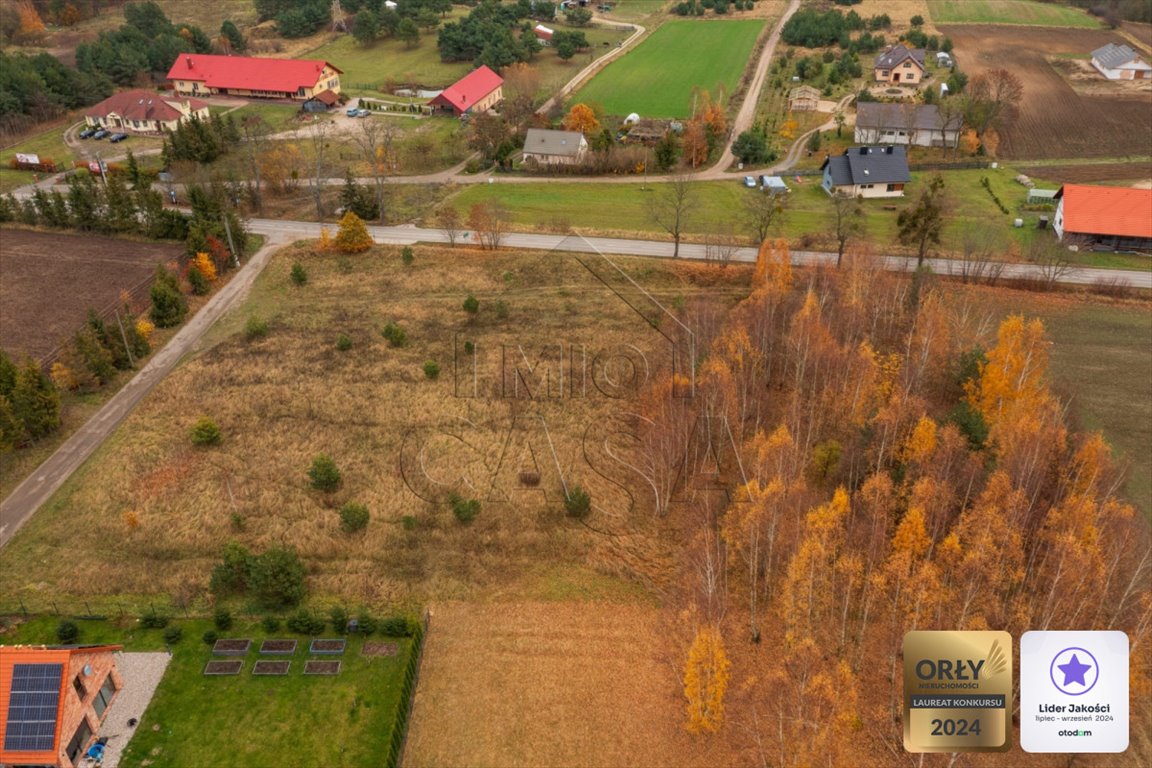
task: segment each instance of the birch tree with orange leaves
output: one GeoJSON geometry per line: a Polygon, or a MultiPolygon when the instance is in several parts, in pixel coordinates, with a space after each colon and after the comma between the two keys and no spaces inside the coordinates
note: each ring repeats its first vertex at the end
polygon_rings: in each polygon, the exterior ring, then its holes
{"type": "Polygon", "coordinates": [[[718,626],[706,625],[697,629],[694,639],[689,649],[683,677],[684,694],[687,701],[686,712],[687,717],[686,728],[694,734],[717,731],[725,719],[724,699],[730,675],[730,662],[725,651],[722,635],[718,626]]]}

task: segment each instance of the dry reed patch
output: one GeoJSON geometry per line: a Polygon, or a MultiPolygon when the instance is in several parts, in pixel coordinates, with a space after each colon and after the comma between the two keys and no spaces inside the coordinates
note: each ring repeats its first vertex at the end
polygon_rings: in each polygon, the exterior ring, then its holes
{"type": "MultiPolygon", "coordinates": [[[[633,562],[613,563],[607,543],[617,533],[643,539],[665,535],[649,522],[637,476],[619,467],[591,467],[586,434],[633,405],[627,388],[608,398],[591,382],[574,394],[572,365],[605,351],[604,367],[617,353],[647,359],[656,375],[668,342],[569,256],[417,248],[415,264],[404,268],[397,249],[380,248],[360,257],[316,256],[302,246],[278,254],[256,284],[246,304],[211,331],[198,353],[162,382],[104,447],[10,545],[0,566],[0,579],[11,596],[201,593],[224,542],[232,538],[257,551],[276,544],[294,545],[307,560],[313,593],[372,603],[467,597],[502,585],[530,589],[537,563],[582,564],[592,552],[600,572],[628,576],[633,562]],[[560,476],[587,488],[599,510],[587,528],[562,516],[560,476]],[[320,452],[332,456],[345,476],[341,490],[326,496],[310,489],[305,470],[320,452]],[[559,386],[539,373],[544,366],[563,378],[567,396],[528,400],[500,396],[517,387],[516,365],[532,387],[559,386]],[[224,432],[221,446],[206,450],[192,448],[187,431],[202,414],[213,417],[224,432]],[[350,536],[340,531],[338,506],[352,499],[368,505],[372,517],[366,531],[350,536]],[[456,522],[443,500],[451,487],[482,502],[481,514],[468,526],[456,522]],[[95,540],[103,545],[65,570],[48,553],[95,540]],[[400,324],[408,333],[408,346],[393,349],[379,333],[388,321],[400,324]],[[248,342],[242,329],[250,315],[269,321],[268,336],[248,342]],[[294,287],[287,274],[297,259],[310,271],[307,287],[294,287]],[[518,479],[527,470],[541,473],[540,487],[525,489],[518,479]],[[461,306],[469,292],[480,300],[480,313],[472,318],[461,306]],[[424,377],[423,362],[437,360],[443,373],[433,382],[424,377]],[[341,333],[353,339],[351,350],[335,348],[341,333]],[[476,344],[475,356],[463,352],[464,340],[476,344]],[[138,526],[124,523],[129,510],[138,526]]],[[[706,297],[726,306],[742,273],[730,269],[733,287],[702,279],[698,269],[663,263],[628,261],[629,274],[667,297],[706,297]]]]}
{"type": "Polygon", "coordinates": [[[740,764],[723,732],[707,739],[695,739],[682,728],[682,698],[676,652],[664,630],[664,613],[658,608],[590,602],[534,603],[450,603],[434,606],[404,761],[414,768],[441,766],[640,766],[715,766],[740,764]]]}

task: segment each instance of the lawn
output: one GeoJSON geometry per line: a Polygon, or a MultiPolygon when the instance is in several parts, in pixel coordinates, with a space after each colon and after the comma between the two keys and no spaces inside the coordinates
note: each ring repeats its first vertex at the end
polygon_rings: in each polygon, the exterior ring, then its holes
{"type": "MultiPolygon", "coordinates": [[[[122,766],[176,767],[242,765],[248,768],[292,766],[350,766],[383,764],[395,725],[405,667],[413,646],[411,639],[374,637],[369,642],[398,642],[398,655],[365,657],[360,653],[364,638],[351,637],[344,655],[313,657],[307,652],[310,639],[282,629],[269,634],[256,622],[237,621],[222,637],[250,638],[254,641],[239,676],[206,677],[201,673],[207,660],[241,657],[213,657],[201,635],[214,627],[208,619],[173,621],[183,629],[183,638],[172,647],[172,661],[120,762],[122,766]],[[269,638],[295,638],[299,642],[294,656],[258,656],[260,641],[269,638]],[[336,676],[303,676],[304,662],[310,658],[342,660],[342,671],[336,676]],[[293,661],[288,676],[253,676],[250,670],[258,658],[293,661]]],[[[131,618],[119,621],[79,621],[82,643],[122,643],[127,651],[164,651],[163,630],[143,630],[131,618]]],[[[5,643],[54,643],[57,617],[38,617],[21,626],[13,636],[0,636],[5,643]]]]}
{"type": "Polygon", "coordinates": [[[1034,2],[1030,0],[927,0],[934,24],[1004,24],[1099,29],[1101,25],[1096,19],[1080,9],[1049,3],[1034,2]]]}
{"type": "Polygon", "coordinates": [[[294,105],[251,102],[245,106],[227,111],[233,118],[237,125],[241,125],[244,118],[255,115],[260,117],[276,132],[290,130],[300,126],[294,121],[301,113],[300,108],[294,105]]]}
{"type": "Polygon", "coordinates": [[[51,158],[61,169],[70,167],[75,156],[73,152],[65,143],[63,139],[64,125],[59,125],[33,135],[15,145],[0,151],[0,193],[6,193],[16,188],[33,182],[33,171],[14,170],[8,166],[16,153],[39,155],[42,160],[51,158]]]}
{"type": "Polygon", "coordinates": [[[626,115],[635,112],[645,117],[682,118],[691,116],[695,88],[708,89],[715,98],[718,82],[731,94],[750,59],[756,39],[765,25],[762,19],[761,20],[674,21],[664,24],[632,50],[607,66],[573,97],[574,101],[599,103],[607,114],[626,115]]]}

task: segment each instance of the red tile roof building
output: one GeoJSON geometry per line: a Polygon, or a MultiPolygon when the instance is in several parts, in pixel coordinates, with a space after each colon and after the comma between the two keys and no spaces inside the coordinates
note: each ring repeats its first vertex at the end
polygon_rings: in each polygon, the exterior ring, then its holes
{"type": "Polygon", "coordinates": [[[209,117],[208,105],[199,99],[168,96],[149,90],[137,89],[118,93],[86,110],[86,121],[89,126],[107,128],[111,130],[147,133],[159,133],[165,130],[175,130],[178,124],[195,116],[206,121],[209,117]]]}
{"type": "Polygon", "coordinates": [[[340,70],[326,61],[189,54],[180,55],[166,76],[178,94],[196,96],[232,96],[246,98],[276,98],[304,101],[325,90],[340,92],[340,70]]]}
{"type": "Polygon", "coordinates": [[[0,764],[50,766],[74,768],[91,745],[110,704],[115,698],[123,683],[116,665],[115,652],[122,649],[119,645],[99,646],[0,646],[0,764]]]}
{"type": "Polygon", "coordinates": [[[1065,184],[1055,195],[1058,205],[1052,226],[1060,239],[1072,236],[1087,240],[1091,244],[1127,250],[1152,250],[1152,189],[1065,184]]]}
{"type": "Polygon", "coordinates": [[[451,111],[458,116],[465,114],[477,114],[487,111],[502,101],[502,91],[503,79],[495,72],[487,66],[481,66],[445,90],[438,96],[431,100],[430,104],[445,111],[451,111]]]}

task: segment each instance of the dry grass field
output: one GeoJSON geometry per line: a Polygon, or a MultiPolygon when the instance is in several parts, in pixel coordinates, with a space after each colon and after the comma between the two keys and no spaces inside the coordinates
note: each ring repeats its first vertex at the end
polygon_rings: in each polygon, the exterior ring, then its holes
{"type": "MultiPolygon", "coordinates": [[[[665,339],[570,256],[417,248],[414,265],[405,268],[396,249],[378,248],[357,257],[315,256],[304,246],[281,252],[261,276],[245,309],[213,329],[201,350],[159,386],[85,467],[22,530],[5,551],[0,573],[8,597],[55,594],[202,595],[223,542],[234,538],[256,551],[275,544],[293,544],[308,561],[313,594],[375,604],[457,598],[504,589],[536,596],[556,589],[540,568],[575,563],[610,574],[659,573],[668,566],[642,495],[628,496],[632,473],[597,448],[614,415],[632,410],[635,384],[671,364],[665,339]],[[316,454],[331,455],[344,473],[343,487],[329,498],[310,489],[306,472],[316,454]],[[561,477],[588,489],[597,508],[585,527],[562,513],[561,477]],[[223,430],[223,445],[206,451],[192,447],[187,431],[200,415],[211,415],[223,430]],[[373,517],[365,533],[350,536],[340,530],[338,507],[350,500],[367,504],[373,517]],[[459,524],[443,501],[451,490],[483,502],[479,517],[468,526],[459,524]],[[65,570],[45,553],[81,547],[98,538],[103,544],[65,570]],[[380,333],[389,321],[407,332],[408,346],[392,349],[380,333]],[[522,386],[553,389],[555,397],[532,400],[506,396],[522,386]],[[269,322],[268,336],[248,341],[243,330],[250,316],[269,322]],[[288,275],[295,259],[309,270],[308,286],[295,288],[288,275]],[[478,296],[481,311],[473,318],[461,308],[469,292],[478,296]],[[524,488],[521,472],[539,472],[539,487],[524,488]],[[439,362],[439,379],[425,379],[424,362],[439,362]],[[336,349],[341,334],[352,342],[347,352],[336,349]]],[[[670,302],[706,289],[692,282],[709,268],[628,261],[627,270],[670,302]]]]}
{"type": "Polygon", "coordinates": [[[1125,42],[1118,34],[1104,30],[950,25],[940,27],[941,32],[951,37],[958,65],[971,77],[994,68],[1007,68],[1021,79],[1024,91],[1019,117],[1000,135],[999,156],[1019,160],[1051,158],[1146,156],[1152,144],[1152,122],[1147,118],[1152,110],[1152,93],[1126,91],[1109,96],[1079,94],[1046,58],[1063,54],[1085,54],[1105,44],[1125,42]]]}
{"type": "Polygon", "coordinates": [[[683,699],[679,679],[681,651],[670,638],[663,611],[647,606],[589,602],[533,603],[452,603],[434,606],[404,761],[413,768],[442,768],[463,766],[615,768],[619,766],[714,766],[747,764],[753,755],[736,756],[727,733],[711,738],[694,738],[682,727],[683,699]]]}

